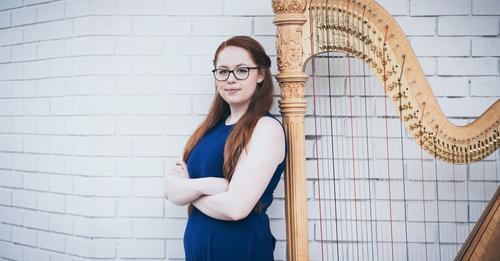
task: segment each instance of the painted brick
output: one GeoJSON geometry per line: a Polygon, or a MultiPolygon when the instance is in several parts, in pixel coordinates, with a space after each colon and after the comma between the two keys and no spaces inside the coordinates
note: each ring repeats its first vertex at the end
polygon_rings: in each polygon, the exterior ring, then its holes
{"type": "Polygon", "coordinates": [[[161,159],[157,158],[135,158],[132,160],[125,158],[123,159],[117,158],[114,163],[114,170],[117,176],[136,176],[140,177],[151,176],[163,176],[163,163],[161,159]]]}
{"type": "Polygon", "coordinates": [[[111,15],[116,13],[115,10],[116,9],[115,5],[115,1],[111,0],[89,0],[88,2],[88,6],[89,14],[96,15],[111,15]]]}
{"type": "Polygon", "coordinates": [[[133,110],[135,114],[191,114],[191,97],[184,95],[170,95],[168,96],[138,96],[134,98],[132,102],[133,110]]]}
{"type": "Polygon", "coordinates": [[[37,24],[25,26],[24,25],[23,30],[24,42],[30,42],[37,41],[46,40],[50,39],[50,25],[47,23],[43,23],[41,24],[37,24]]]}
{"type": "Polygon", "coordinates": [[[454,96],[463,97],[468,95],[469,85],[469,79],[466,77],[429,77],[428,80],[433,92],[435,96],[454,96]]]}
{"type": "Polygon", "coordinates": [[[11,48],[9,47],[0,47],[0,63],[4,63],[11,62],[12,57],[11,52],[11,48]]]}
{"type": "Polygon", "coordinates": [[[116,53],[120,55],[157,55],[161,54],[162,50],[162,42],[160,38],[156,37],[124,37],[116,39],[116,53]]]}
{"type": "Polygon", "coordinates": [[[115,203],[113,199],[103,198],[88,198],[76,196],[67,196],[65,202],[65,208],[67,213],[87,216],[98,217],[115,217],[115,203]]]}
{"type": "Polygon", "coordinates": [[[13,26],[23,25],[28,24],[32,24],[36,22],[37,12],[36,7],[28,7],[24,8],[18,9],[12,11],[12,22],[13,26]]]}
{"type": "Polygon", "coordinates": [[[115,127],[114,118],[109,116],[89,116],[91,117],[84,116],[79,117],[70,117],[64,120],[65,132],[66,134],[79,135],[113,135],[115,131],[115,127]]]}
{"type": "Polygon", "coordinates": [[[79,138],[74,138],[74,150],[76,154],[83,155],[122,156],[126,156],[131,154],[131,139],[126,137],[83,137],[79,138]]]}
{"type": "Polygon", "coordinates": [[[164,189],[163,178],[134,178],[133,183],[133,192],[134,196],[139,197],[163,197],[164,189]]]}
{"type": "Polygon", "coordinates": [[[1,189],[0,190],[0,204],[10,206],[12,201],[11,190],[3,188],[1,189]]]}
{"type": "Polygon", "coordinates": [[[32,79],[45,78],[50,76],[50,62],[46,60],[45,61],[41,61],[29,62],[24,65],[24,78],[27,79],[32,79]]]}
{"type": "Polygon", "coordinates": [[[499,21],[497,17],[486,17],[464,16],[443,16],[438,18],[438,34],[441,35],[451,36],[452,35],[458,36],[459,35],[489,35],[496,36],[498,33],[498,29],[499,21]]]}
{"type": "Polygon", "coordinates": [[[25,0],[24,3],[24,5],[28,6],[30,5],[34,5],[42,3],[50,2],[50,0],[25,0]]]}
{"type": "Polygon", "coordinates": [[[61,252],[64,252],[64,244],[65,238],[63,235],[49,232],[42,231],[38,231],[37,233],[37,237],[38,247],[45,249],[50,250],[61,252]]]}
{"type": "Polygon", "coordinates": [[[41,98],[39,99],[28,99],[24,101],[23,106],[23,110],[26,115],[46,115],[50,114],[50,109],[49,104],[50,106],[50,100],[46,98],[41,98]]]}
{"type": "Polygon", "coordinates": [[[500,78],[498,77],[473,77],[475,78],[471,78],[471,95],[474,96],[500,96],[500,78]]]}
{"type": "Polygon", "coordinates": [[[14,151],[12,152],[19,151],[17,152],[23,151],[23,142],[21,137],[17,137],[13,135],[9,135],[8,137],[7,135],[5,136],[0,137],[0,139],[2,142],[1,149],[4,151],[14,151]]]}
{"type": "Polygon", "coordinates": [[[181,153],[187,139],[187,137],[170,136],[169,138],[142,136],[144,137],[137,136],[139,137],[134,137],[133,147],[134,155],[147,156],[179,156],[181,153]],[[162,146],[158,146],[158,144],[165,144],[162,146]]]}
{"type": "Polygon", "coordinates": [[[201,76],[197,76],[191,76],[187,77],[181,76],[170,76],[164,77],[162,81],[162,85],[163,93],[168,94],[215,94],[215,81],[212,75],[201,76]]]}
{"type": "Polygon", "coordinates": [[[162,0],[148,0],[142,1],[139,6],[134,0],[118,0],[116,3],[117,14],[122,15],[158,15],[162,14],[162,0]]]}
{"type": "Polygon", "coordinates": [[[396,22],[403,30],[406,36],[410,35],[429,36],[435,35],[437,31],[436,24],[437,26],[437,19],[433,17],[406,17],[395,17],[396,22]]]}
{"type": "Polygon", "coordinates": [[[470,53],[470,41],[469,39],[453,37],[411,37],[411,45],[417,56],[468,56],[470,53]]]}
{"type": "Polygon", "coordinates": [[[381,0],[376,2],[379,4],[387,10],[390,14],[391,15],[395,16],[396,15],[407,15],[408,13],[408,5],[407,1],[389,0],[381,0]]]}
{"type": "Polygon", "coordinates": [[[6,28],[11,26],[11,12],[0,12],[0,28],[6,28]]]}
{"type": "Polygon", "coordinates": [[[63,134],[64,132],[64,119],[57,117],[48,118],[40,117],[36,123],[38,124],[37,129],[38,133],[43,134],[63,134]]]}
{"type": "Polygon", "coordinates": [[[69,194],[72,192],[72,179],[70,176],[60,175],[53,175],[49,176],[49,190],[52,192],[60,193],[69,194]]]}
{"type": "Polygon", "coordinates": [[[70,20],[62,20],[60,21],[55,21],[50,23],[49,25],[50,37],[51,39],[55,39],[71,37],[73,32],[72,21],[70,20]]]}
{"type": "Polygon", "coordinates": [[[208,55],[212,56],[216,49],[220,44],[229,37],[214,37],[200,36],[198,37],[175,37],[169,38],[165,40],[164,45],[165,54],[170,55],[187,55],[191,56],[194,55],[208,55]]]}
{"type": "Polygon", "coordinates": [[[45,41],[38,44],[38,50],[37,55],[38,59],[42,59],[51,58],[61,57],[65,56],[65,44],[63,40],[57,40],[53,41],[45,41]]]}
{"type": "Polygon", "coordinates": [[[2,239],[4,241],[10,241],[11,239],[11,226],[3,224],[0,224],[0,239],[2,239]]]}
{"type": "Polygon", "coordinates": [[[116,249],[116,244],[115,240],[109,239],[87,239],[76,237],[69,237],[69,236],[65,238],[66,252],[76,255],[87,257],[98,258],[114,258],[116,249]]]}
{"type": "Polygon", "coordinates": [[[130,97],[122,96],[90,96],[86,97],[81,97],[72,99],[73,105],[73,113],[77,115],[93,115],[116,114],[130,114],[132,110],[132,100],[130,97]]]}
{"type": "Polygon", "coordinates": [[[64,18],[64,3],[54,3],[52,4],[48,4],[42,5],[37,7],[37,21],[40,22],[55,20],[64,18]]]}
{"type": "Polygon", "coordinates": [[[51,153],[62,154],[71,154],[73,150],[72,138],[70,136],[66,137],[52,137],[51,140],[51,153]]]}
{"type": "Polygon", "coordinates": [[[65,80],[63,79],[58,78],[54,79],[44,79],[37,81],[37,84],[38,96],[41,97],[65,96],[65,80]]]}
{"type": "Polygon", "coordinates": [[[23,29],[20,27],[15,27],[17,28],[12,28],[0,30],[0,44],[1,46],[15,44],[23,42],[23,29]]]}
{"type": "Polygon", "coordinates": [[[446,98],[439,98],[438,102],[445,115],[448,117],[477,117],[483,113],[489,106],[494,103],[496,99],[492,97],[490,98],[482,98],[473,97],[469,98],[458,98],[454,99],[446,98]],[[472,103],[475,106],[471,106],[472,103]]]}
{"type": "Polygon", "coordinates": [[[23,6],[23,0],[11,0],[13,1],[7,0],[3,0],[5,1],[2,1],[0,6],[0,10],[5,10],[19,7],[23,6]]]}
{"type": "Polygon", "coordinates": [[[121,77],[115,81],[116,86],[115,91],[118,94],[162,94],[162,82],[161,77],[143,76],[139,76],[137,77],[121,77]]]}
{"type": "Polygon", "coordinates": [[[72,59],[56,59],[54,60],[50,60],[50,76],[53,77],[64,77],[73,76],[75,71],[73,61],[72,59]]]}
{"type": "Polygon", "coordinates": [[[12,242],[23,244],[31,246],[36,246],[36,230],[31,229],[22,227],[14,227],[16,226],[12,227],[12,242]]]}
{"type": "Polygon", "coordinates": [[[113,160],[109,158],[102,158],[84,157],[78,156],[80,157],[68,157],[65,164],[67,172],[72,174],[76,174],[92,176],[112,176],[113,170],[113,160]]]}
{"type": "Polygon", "coordinates": [[[75,18],[73,25],[73,31],[75,36],[84,35],[129,35],[131,31],[131,19],[127,17],[115,16],[93,16],[89,17],[75,18]]]}
{"type": "Polygon", "coordinates": [[[47,213],[31,211],[32,210],[25,210],[27,211],[23,211],[23,226],[26,227],[36,229],[47,230],[49,226],[49,216],[47,213]]]}
{"type": "Polygon", "coordinates": [[[73,217],[68,215],[54,214],[50,214],[49,221],[49,227],[51,231],[56,232],[70,234],[74,233],[73,232],[73,217]]]}
{"type": "Polygon", "coordinates": [[[131,65],[129,59],[126,57],[115,56],[106,58],[107,57],[99,57],[78,57],[74,58],[74,70],[83,75],[87,74],[102,75],[120,75],[129,74],[131,71],[131,65]]]}
{"type": "Polygon", "coordinates": [[[500,4],[498,1],[494,0],[473,0],[472,3],[472,13],[474,14],[487,15],[498,15],[500,12],[500,4]]]}
{"type": "Polygon", "coordinates": [[[420,16],[443,15],[465,15],[470,13],[470,0],[444,0],[440,1],[424,0],[420,0],[416,1],[410,1],[410,14],[413,16],[420,16]],[[432,8],[428,7],[432,6],[432,8]]]}
{"type": "Polygon", "coordinates": [[[65,2],[64,11],[65,9],[65,17],[68,18],[72,18],[77,17],[84,16],[89,14],[89,1],[72,0],[70,1],[65,2]]]}
{"type": "Polygon", "coordinates": [[[141,16],[137,17],[134,17],[132,25],[132,35],[176,35],[180,36],[185,35],[191,35],[191,19],[186,17],[179,17],[147,16],[141,16]]]}
{"type": "MultiPolygon", "coordinates": [[[[134,74],[143,75],[186,75],[190,73],[191,69],[191,65],[189,60],[184,56],[168,56],[164,57],[138,57],[133,60],[133,70],[134,74]]],[[[166,51],[165,47],[162,48],[166,51]]]]}
{"type": "Polygon", "coordinates": [[[6,207],[0,206],[0,219],[3,223],[10,224],[21,225],[22,221],[22,214],[21,209],[12,207],[6,207]]]}
{"type": "Polygon", "coordinates": [[[164,2],[163,13],[167,15],[186,16],[194,16],[201,15],[205,16],[210,15],[212,16],[217,15],[223,15],[224,4],[222,0],[216,0],[208,2],[204,1],[194,0],[188,0],[186,1],[178,2],[174,2],[168,1],[164,2]]]}
{"type": "MultiPolygon", "coordinates": [[[[110,77],[102,76],[84,76],[82,77],[74,77],[65,79],[65,88],[66,94],[70,96],[75,95],[109,95],[114,93],[114,86],[113,81],[110,77]]],[[[116,99],[123,104],[128,99],[124,98],[116,99]]]]}
{"type": "MultiPolygon", "coordinates": [[[[12,85],[12,97],[34,97],[36,94],[36,81],[17,81],[19,82],[14,82],[12,85]]],[[[26,99],[23,103],[23,107],[26,108],[27,104],[31,101],[36,101],[36,99],[26,99]]]]}
{"type": "Polygon", "coordinates": [[[12,198],[12,202],[13,206],[15,206],[27,208],[32,209],[36,209],[37,201],[37,193],[35,192],[19,190],[13,190],[12,198]]]}
{"type": "Polygon", "coordinates": [[[124,117],[117,117],[116,121],[117,127],[117,134],[122,135],[157,135],[162,133],[162,121],[160,117],[154,116],[146,116],[140,117],[126,116],[124,117]]]}
{"type": "Polygon", "coordinates": [[[438,67],[438,75],[455,75],[459,76],[468,75],[498,75],[498,59],[494,58],[439,58],[437,63],[438,67]]]}
{"type": "Polygon", "coordinates": [[[496,38],[473,38],[472,41],[472,56],[500,56],[500,39],[496,38]]]}
{"type": "Polygon", "coordinates": [[[45,211],[49,211],[53,212],[64,213],[65,209],[64,207],[65,201],[65,200],[64,196],[56,194],[42,193],[40,194],[39,194],[37,199],[38,204],[38,208],[45,211]]]}
{"type": "Polygon", "coordinates": [[[224,14],[227,15],[233,16],[246,15],[244,16],[252,15],[256,16],[269,15],[274,15],[271,3],[265,0],[258,0],[250,2],[238,2],[232,1],[228,2],[224,2],[224,14]]]}
{"type": "Polygon", "coordinates": [[[165,258],[165,242],[162,240],[135,240],[120,240],[118,244],[118,256],[122,258],[165,258]]]}
{"type": "Polygon", "coordinates": [[[104,219],[93,219],[90,223],[89,235],[87,236],[93,237],[116,238],[130,238],[132,235],[132,222],[127,220],[123,220],[112,218],[106,218],[104,219]]]}
{"type": "Polygon", "coordinates": [[[164,212],[163,205],[163,199],[148,199],[136,198],[134,199],[122,199],[118,200],[118,215],[121,217],[162,217],[164,212]]]}
{"type": "Polygon", "coordinates": [[[220,35],[224,36],[226,35],[230,36],[235,35],[247,35],[251,34],[252,26],[250,18],[244,17],[207,17],[205,18],[195,18],[192,20],[193,32],[194,35],[220,35]]]}
{"type": "Polygon", "coordinates": [[[24,186],[26,189],[39,190],[47,191],[48,189],[48,177],[46,174],[38,173],[25,173],[24,176],[24,186]]]}
{"type": "Polygon", "coordinates": [[[256,17],[254,18],[253,29],[253,34],[256,35],[263,35],[272,36],[276,35],[276,27],[273,23],[273,17],[256,17]]]}

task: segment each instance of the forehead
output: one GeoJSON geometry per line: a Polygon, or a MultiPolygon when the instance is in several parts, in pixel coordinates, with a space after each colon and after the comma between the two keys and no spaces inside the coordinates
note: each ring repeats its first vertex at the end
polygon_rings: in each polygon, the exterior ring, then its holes
{"type": "Polygon", "coordinates": [[[217,67],[222,66],[226,66],[231,68],[240,65],[254,65],[254,63],[249,52],[246,50],[240,47],[232,46],[227,46],[229,47],[225,47],[222,51],[220,51],[217,57],[216,65],[217,67]]]}

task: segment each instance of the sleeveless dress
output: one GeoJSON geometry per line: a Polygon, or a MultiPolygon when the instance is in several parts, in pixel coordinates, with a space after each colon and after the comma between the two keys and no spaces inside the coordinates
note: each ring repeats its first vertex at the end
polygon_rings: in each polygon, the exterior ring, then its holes
{"type": "MultiPolygon", "coordinates": [[[[225,221],[212,218],[204,214],[194,206],[187,223],[184,235],[184,245],[186,261],[274,261],[273,253],[276,241],[270,230],[269,221],[266,211],[273,199],[273,193],[285,168],[285,159],[277,167],[268,185],[260,199],[263,210],[258,213],[254,210],[244,219],[236,221],[225,221]]],[[[188,159],[187,165],[190,178],[215,177],[223,177],[223,153],[226,140],[234,125],[226,125],[224,120],[222,120],[208,132],[204,136],[192,151],[188,159]]],[[[269,112],[265,115],[276,119],[269,112]]],[[[287,149],[285,144],[285,155],[287,149]]]]}

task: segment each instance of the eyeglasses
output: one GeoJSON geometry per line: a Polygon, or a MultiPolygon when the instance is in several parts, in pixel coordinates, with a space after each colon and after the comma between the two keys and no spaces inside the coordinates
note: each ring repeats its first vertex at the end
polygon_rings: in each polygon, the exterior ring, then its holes
{"type": "Polygon", "coordinates": [[[258,69],[261,67],[239,67],[232,70],[226,69],[216,69],[212,70],[213,73],[216,80],[221,81],[226,81],[229,77],[232,72],[234,76],[234,77],[239,80],[244,80],[248,78],[251,69],[258,69]]]}

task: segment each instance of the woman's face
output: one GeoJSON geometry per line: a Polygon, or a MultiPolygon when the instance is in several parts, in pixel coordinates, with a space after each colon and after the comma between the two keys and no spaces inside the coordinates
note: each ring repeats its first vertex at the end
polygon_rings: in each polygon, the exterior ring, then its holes
{"type": "MultiPolygon", "coordinates": [[[[249,103],[258,83],[262,82],[264,77],[260,69],[250,69],[249,71],[248,78],[241,80],[237,79],[234,75],[241,76],[241,70],[230,73],[228,79],[224,81],[216,80],[217,91],[228,104],[237,106],[246,105],[249,103]]],[[[239,68],[248,67],[257,67],[255,63],[252,60],[249,52],[240,47],[228,46],[223,49],[219,54],[216,61],[216,69],[220,69],[224,70],[223,73],[239,68]]]]}

